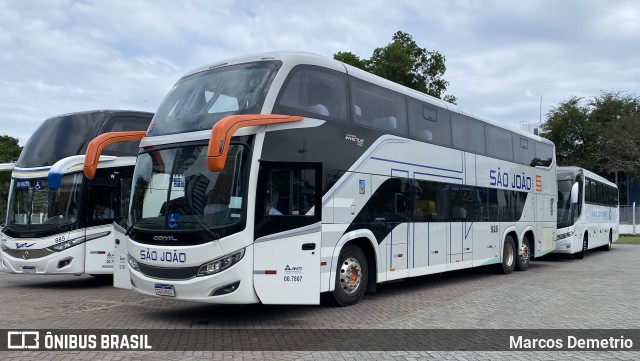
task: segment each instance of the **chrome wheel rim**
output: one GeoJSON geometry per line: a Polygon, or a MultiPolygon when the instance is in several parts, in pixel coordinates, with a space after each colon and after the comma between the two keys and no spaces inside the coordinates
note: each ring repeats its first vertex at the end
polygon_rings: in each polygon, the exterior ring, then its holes
{"type": "Polygon", "coordinates": [[[343,261],[339,272],[340,286],[344,292],[348,294],[352,294],[358,290],[360,286],[362,277],[362,271],[361,266],[358,260],[353,257],[349,257],[343,261]]]}
{"type": "Polygon", "coordinates": [[[529,261],[530,257],[530,250],[528,244],[525,243],[521,248],[520,256],[521,262],[525,264],[529,261]]]}

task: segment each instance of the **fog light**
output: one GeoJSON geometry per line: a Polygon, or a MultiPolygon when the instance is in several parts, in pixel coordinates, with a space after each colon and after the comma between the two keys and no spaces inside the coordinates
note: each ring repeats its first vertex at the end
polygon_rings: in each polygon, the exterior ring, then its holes
{"type": "Polygon", "coordinates": [[[240,282],[239,280],[238,282],[236,282],[220,288],[212,292],[210,296],[218,296],[232,293],[233,292],[238,289],[240,282]]]}
{"type": "Polygon", "coordinates": [[[60,269],[67,266],[71,263],[72,259],[73,258],[67,258],[69,259],[65,259],[58,262],[58,264],[57,268],[60,269]]]}

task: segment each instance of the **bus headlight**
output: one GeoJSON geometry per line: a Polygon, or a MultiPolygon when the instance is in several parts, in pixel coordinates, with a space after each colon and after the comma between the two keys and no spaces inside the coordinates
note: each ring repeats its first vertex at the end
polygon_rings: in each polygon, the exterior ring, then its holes
{"type": "Polygon", "coordinates": [[[127,254],[128,263],[130,268],[136,271],[140,271],[138,263],[131,255],[127,254]]]}
{"type": "Polygon", "coordinates": [[[557,236],[557,240],[559,241],[563,239],[567,238],[574,235],[574,233],[576,232],[572,231],[557,236]]]}
{"type": "Polygon", "coordinates": [[[238,262],[244,257],[245,250],[243,249],[239,251],[228,256],[223,257],[208,263],[202,265],[199,270],[197,274],[198,277],[202,276],[206,276],[218,273],[230,267],[238,262]]]}

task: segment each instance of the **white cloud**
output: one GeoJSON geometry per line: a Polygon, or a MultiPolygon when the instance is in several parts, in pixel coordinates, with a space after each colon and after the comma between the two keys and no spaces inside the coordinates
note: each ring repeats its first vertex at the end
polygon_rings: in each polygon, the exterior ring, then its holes
{"type": "Polygon", "coordinates": [[[116,1],[45,0],[0,2],[0,133],[18,136],[22,144],[44,119],[59,114],[90,109],[123,108],[154,111],[171,85],[190,69],[230,57],[272,50],[302,50],[329,56],[339,51],[351,51],[363,57],[369,57],[374,48],[387,45],[396,30],[408,31],[421,46],[445,54],[447,61],[445,79],[450,82],[449,93],[457,96],[461,107],[487,117],[516,124],[538,120],[542,95],[544,112],[571,96],[593,96],[604,90],[617,90],[637,94],[640,75],[640,5],[637,1],[473,0],[443,1],[307,1],[174,1],[116,1]]]}

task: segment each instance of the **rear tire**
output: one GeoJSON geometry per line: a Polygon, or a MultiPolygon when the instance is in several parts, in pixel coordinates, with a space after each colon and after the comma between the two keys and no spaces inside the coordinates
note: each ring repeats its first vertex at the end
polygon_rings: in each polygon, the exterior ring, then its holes
{"type": "Polygon", "coordinates": [[[583,237],[582,250],[577,253],[573,254],[576,259],[583,259],[585,256],[587,251],[588,245],[588,239],[586,233],[583,237]]]}
{"type": "Polygon", "coordinates": [[[510,274],[514,270],[516,262],[516,258],[515,243],[513,238],[508,234],[504,241],[502,257],[502,261],[498,268],[499,273],[506,274],[510,274]]]}
{"type": "Polygon", "coordinates": [[[603,246],[603,248],[601,248],[605,251],[610,251],[612,247],[612,230],[610,230],[609,235],[609,241],[607,245],[603,246]]]}
{"type": "Polygon", "coordinates": [[[530,250],[531,250],[529,241],[527,237],[525,237],[522,242],[522,246],[516,257],[516,268],[514,268],[518,271],[525,271],[528,269],[530,262],[530,250]]]}
{"type": "Polygon", "coordinates": [[[359,302],[366,291],[368,280],[368,266],[366,257],[363,251],[358,247],[349,243],[341,250],[336,271],[335,288],[332,294],[334,303],[341,307],[353,305],[359,302]]]}

